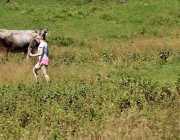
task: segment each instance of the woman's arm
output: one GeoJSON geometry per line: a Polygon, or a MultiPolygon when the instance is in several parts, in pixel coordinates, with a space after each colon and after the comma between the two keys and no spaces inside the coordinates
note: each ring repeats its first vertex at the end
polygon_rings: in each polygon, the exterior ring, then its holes
{"type": "Polygon", "coordinates": [[[39,53],[33,54],[30,52],[30,56],[41,56],[43,53],[43,48],[41,47],[38,52],[39,53]]]}

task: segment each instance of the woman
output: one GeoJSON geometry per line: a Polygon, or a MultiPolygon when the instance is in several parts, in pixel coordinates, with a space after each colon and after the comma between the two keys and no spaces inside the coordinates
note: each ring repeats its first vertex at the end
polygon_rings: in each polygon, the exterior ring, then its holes
{"type": "Polygon", "coordinates": [[[50,81],[50,80],[49,76],[47,72],[48,72],[48,66],[49,62],[48,55],[48,46],[46,42],[46,41],[43,40],[41,36],[40,38],[40,36],[36,34],[35,36],[34,34],[35,40],[39,45],[38,48],[38,52],[36,54],[32,54],[30,50],[30,56],[38,56],[38,60],[39,60],[37,64],[33,67],[33,73],[35,77],[37,83],[39,83],[38,75],[37,71],[40,69],[41,69],[43,74],[45,78],[47,83],[51,82],[50,81]]]}

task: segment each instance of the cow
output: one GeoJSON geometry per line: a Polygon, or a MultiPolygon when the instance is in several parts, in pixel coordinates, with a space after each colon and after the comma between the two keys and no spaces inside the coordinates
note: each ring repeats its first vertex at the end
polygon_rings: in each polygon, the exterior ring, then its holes
{"type": "Polygon", "coordinates": [[[36,44],[36,43],[32,34],[24,33],[12,33],[12,32],[5,29],[1,29],[0,32],[0,49],[1,53],[3,53],[7,61],[8,56],[8,52],[24,52],[24,54],[27,54],[26,58],[28,59],[29,57],[28,48],[35,48],[36,44]]]}
{"type": "Polygon", "coordinates": [[[46,38],[45,38],[47,31],[47,29],[31,30],[12,30],[0,29],[0,50],[3,54],[7,61],[8,56],[8,52],[24,52],[24,55],[25,53],[27,59],[29,59],[29,51],[27,50],[32,50],[32,51],[36,49],[37,48],[37,44],[34,39],[34,34],[37,34],[43,37],[44,41],[46,38]]]}

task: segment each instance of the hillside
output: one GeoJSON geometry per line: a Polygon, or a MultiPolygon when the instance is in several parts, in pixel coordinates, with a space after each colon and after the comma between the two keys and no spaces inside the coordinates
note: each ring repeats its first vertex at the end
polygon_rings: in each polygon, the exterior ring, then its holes
{"type": "Polygon", "coordinates": [[[41,140],[103,140],[154,139],[180,139],[180,129],[179,110],[180,102],[179,98],[180,90],[180,53],[179,49],[180,45],[179,39],[180,35],[180,18],[179,1],[165,0],[129,0],[125,3],[121,4],[117,1],[103,0],[76,0],[72,1],[68,0],[64,1],[60,0],[48,0],[44,1],[26,0],[26,2],[19,0],[11,0],[7,4],[6,0],[0,1],[0,29],[31,29],[48,28],[51,33],[47,38],[50,52],[50,57],[49,73],[52,81],[51,85],[47,85],[40,71],[39,72],[41,84],[36,86],[31,69],[36,61],[36,59],[25,60],[23,53],[9,53],[8,57],[9,61],[0,63],[1,72],[0,77],[0,139],[41,140]],[[167,56],[166,60],[163,56],[167,56]]]}

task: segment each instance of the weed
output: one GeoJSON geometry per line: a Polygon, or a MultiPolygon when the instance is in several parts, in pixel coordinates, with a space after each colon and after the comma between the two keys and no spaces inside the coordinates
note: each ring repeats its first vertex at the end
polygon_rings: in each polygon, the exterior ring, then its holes
{"type": "MultiPolygon", "coordinates": [[[[0,2],[0,13],[3,13],[0,20],[0,27],[8,29],[36,29],[49,26],[51,33],[47,38],[50,51],[49,60],[50,58],[49,73],[53,80],[51,85],[46,85],[44,81],[38,85],[34,84],[33,74],[24,75],[29,69],[29,60],[23,61],[23,54],[9,54],[9,61],[0,64],[1,71],[0,78],[0,139],[55,139],[59,140],[72,139],[102,139],[106,140],[113,139],[179,139],[179,98],[180,90],[178,41],[179,35],[179,12],[177,8],[177,3],[171,0],[161,1],[154,0],[142,1],[134,0],[119,5],[117,1],[103,0],[71,0],[62,1],[52,0],[42,1],[28,0],[25,2],[18,0],[6,3],[5,0],[0,2]]],[[[40,77],[44,75],[39,74],[40,77]]]]}
{"type": "Polygon", "coordinates": [[[164,50],[160,50],[159,53],[160,58],[165,62],[167,62],[169,57],[172,55],[172,50],[170,49],[162,49],[164,50]]]}
{"type": "Polygon", "coordinates": [[[104,62],[109,62],[109,63],[113,62],[116,58],[116,56],[115,52],[109,52],[105,51],[101,53],[101,57],[102,57],[104,62]]]}
{"type": "Polygon", "coordinates": [[[73,39],[69,37],[65,38],[62,34],[62,36],[57,36],[52,39],[55,40],[58,45],[63,46],[68,46],[74,43],[73,39]]]}

